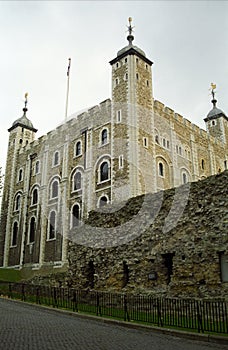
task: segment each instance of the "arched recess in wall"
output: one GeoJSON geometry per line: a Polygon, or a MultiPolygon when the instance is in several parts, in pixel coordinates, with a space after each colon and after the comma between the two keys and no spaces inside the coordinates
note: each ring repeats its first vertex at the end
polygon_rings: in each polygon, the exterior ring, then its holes
{"type": "Polygon", "coordinates": [[[180,184],[185,184],[189,182],[191,182],[191,177],[190,172],[187,168],[183,167],[180,170],[180,184]]]}
{"type": "Polygon", "coordinates": [[[107,204],[109,203],[109,199],[108,195],[107,195],[103,193],[99,198],[97,203],[97,207],[100,208],[101,208],[107,204]]]}
{"type": "Polygon", "coordinates": [[[20,211],[20,210],[22,206],[22,193],[23,192],[20,191],[16,192],[16,193],[14,197],[14,205],[13,210],[16,211],[20,211]]]}
{"type": "Polygon", "coordinates": [[[39,194],[40,188],[39,184],[34,184],[36,185],[33,185],[30,191],[31,202],[31,206],[34,206],[38,204],[39,202],[39,194]]]}
{"type": "Polygon", "coordinates": [[[108,182],[111,180],[111,157],[109,154],[105,154],[98,158],[98,159],[95,165],[94,170],[95,182],[95,186],[99,185],[103,183],[108,182]]]}
{"type": "Polygon", "coordinates": [[[71,228],[75,228],[79,226],[80,226],[81,220],[80,222],[81,218],[81,207],[79,203],[77,202],[73,204],[71,210],[71,221],[70,226],[71,228]]]}
{"type": "Polygon", "coordinates": [[[17,220],[13,222],[12,229],[11,245],[11,247],[13,247],[17,246],[18,234],[18,232],[19,224],[17,220]]]}
{"type": "Polygon", "coordinates": [[[167,189],[173,186],[172,185],[171,168],[172,164],[169,160],[164,158],[162,155],[158,155],[156,158],[156,172],[157,184],[157,188],[158,190],[167,189]]]}
{"type": "Polygon", "coordinates": [[[78,166],[72,169],[69,179],[71,184],[70,188],[70,192],[78,194],[78,192],[81,192],[83,188],[83,181],[84,173],[84,169],[82,166],[78,166]]]}
{"type": "Polygon", "coordinates": [[[59,176],[58,175],[54,175],[49,181],[48,187],[49,189],[48,193],[49,197],[49,200],[56,199],[60,198],[60,180],[61,180],[59,176]]]}

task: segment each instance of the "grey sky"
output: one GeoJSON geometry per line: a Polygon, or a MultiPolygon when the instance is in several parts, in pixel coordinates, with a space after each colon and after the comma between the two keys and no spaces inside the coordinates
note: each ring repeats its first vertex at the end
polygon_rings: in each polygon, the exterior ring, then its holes
{"type": "Polygon", "coordinates": [[[216,82],[218,106],[228,115],[228,2],[224,1],[54,1],[7,1],[0,3],[0,31],[1,35],[0,46],[0,74],[1,78],[0,89],[1,102],[0,107],[0,144],[1,148],[0,165],[4,167],[7,149],[8,135],[7,129],[11,126],[14,120],[22,116],[24,93],[29,92],[28,116],[38,130],[37,136],[41,136],[54,128],[63,121],[65,112],[66,80],[68,57],[72,59],[70,83],[69,115],[98,103],[111,96],[111,68],[108,62],[115,57],[118,50],[127,45],[126,36],[127,19],[130,15],[133,19],[135,40],[134,44],[144,50],[148,58],[153,61],[153,85],[154,97],[204,129],[203,119],[211,108],[209,92],[210,82],[216,82]]]}

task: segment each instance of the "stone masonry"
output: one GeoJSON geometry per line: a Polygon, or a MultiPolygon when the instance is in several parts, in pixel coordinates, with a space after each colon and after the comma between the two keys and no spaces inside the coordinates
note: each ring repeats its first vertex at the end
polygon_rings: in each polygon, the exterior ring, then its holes
{"type": "Polygon", "coordinates": [[[121,208],[110,207],[100,213],[96,211],[91,212],[84,226],[71,232],[71,238],[68,249],[69,271],[66,280],[68,285],[77,288],[92,288],[113,291],[124,291],[166,296],[227,298],[228,286],[228,265],[227,261],[228,253],[228,170],[217,175],[209,177],[207,179],[153,194],[144,195],[129,199],[121,208]]]}

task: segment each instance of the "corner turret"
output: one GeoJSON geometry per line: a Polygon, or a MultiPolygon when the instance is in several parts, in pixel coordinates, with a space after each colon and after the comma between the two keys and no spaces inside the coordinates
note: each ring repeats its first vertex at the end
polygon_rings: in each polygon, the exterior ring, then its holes
{"type": "Polygon", "coordinates": [[[28,110],[27,107],[27,102],[28,102],[27,98],[28,94],[26,92],[25,97],[25,105],[23,109],[23,116],[14,121],[12,125],[8,130],[10,133],[10,144],[11,144],[13,140],[13,144],[18,144],[22,146],[24,146],[29,143],[33,141],[35,137],[35,132],[36,134],[37,130],[33,125],[31,121],[27,118],[26,114],[28,110]]]}
{"type": "Polygon", "coordinates": [[[217,101],[215,98],[215,93],[216,85],[213,83],[211,83],[211,87],[212,101],[213,107],[207,115],[207,116],[204,120],[206,124],[206,128],[208,133],[213,136],[219,139],[223,142],[226,143],[227,138],[228,126],[228,118],[224,112],[216,106],[217,101]]]}

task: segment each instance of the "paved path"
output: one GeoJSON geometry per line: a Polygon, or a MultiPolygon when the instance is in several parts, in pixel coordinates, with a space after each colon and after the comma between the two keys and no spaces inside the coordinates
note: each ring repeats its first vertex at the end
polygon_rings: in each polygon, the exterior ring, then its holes
{"type": "Polygon", "coordinates": [[[118,325],[106,324],[96,321],[72,316],[67,314],[12,301],[0,298],[0,350],[60,350],[64,349],[69,350],[73,349],[80,350],[179,350],[215,350],[228,349],[228,347],[224,345],[213,344],[183,339],[147,331],[122,327],[118,325]]]}

